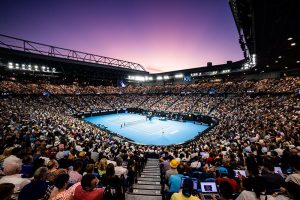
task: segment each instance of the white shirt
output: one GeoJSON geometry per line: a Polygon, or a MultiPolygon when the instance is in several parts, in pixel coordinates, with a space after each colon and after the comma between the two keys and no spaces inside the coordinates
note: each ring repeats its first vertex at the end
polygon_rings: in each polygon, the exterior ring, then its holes
{"type": "Polygon", "coordinates": [[[14,155],[10,155],[10,156],[5,159],[4,159],[2,167],[5,168],[6,165],[12,163],[18,163],[21,167],[22,165],[22,160],[14,155]]]}
{"type": "Polygon", "coordinates": [[[201,166],[201,162],[197,161],[195,161],[191,163],[191,168],[200,168],[201,166]]]}
{"type": "Polygon", "coordinates": [[[128,170],[125,168],[121,166],[116,166],[115,169],[115,175],[117,175],[119,177],[123,174],[126,179],[127,177],[128,170]]]}
{"type": "MultiPolygon", "coordinates": [[[[244,192],[243,190],[241,194],[240,192],[240,195],[235,199],[238,200],[257,200],[256,195],[254,192],[250,191],[248,191],[244,190],[244,192]]],[[[267,195],[267,200],[275,200],[275,198],[270,195],[267,195]]],[[[264,195],[260,195],[260,200],[265,200],[266,198],[266,196],[264,195]]]]}
{"type": "Polygon", "coordinates": [[[16,175],[11,175],[2,177],[0,180],[0,184],[3,183],[11,183],[15,185],[14,191],[17,192],[18,192],[26,185],[30,183],[30,180],[25,178],[23,178],[22,179],[21,174],[14,174],[16,175]]]}
{"type": "Polygon", "coordinates": [[[97,162],[99,157],[99,153],[94,151],[92,152],[91,153],[91,159],[95,162],[97,162]]]}
{"type": "Polygon", "coordinates": [[[300,172],[292,174],[291,174],[286,177],[285,182],[291,182],[289,181],[296,183],[294,184],[300,185],[300,172]]]}
{"type": "Polygon", "coordinates": [[[63,158],[64,158],[64,152],[63,151],[59,151],[56,155],[56,159],[59,160],[63,158]]]}
{"type": "Polygon", "coordinates": [[[112,163],[116,168],[116,162],[111,160],[107,160],[107,164],[108,164],[112,163]]]}

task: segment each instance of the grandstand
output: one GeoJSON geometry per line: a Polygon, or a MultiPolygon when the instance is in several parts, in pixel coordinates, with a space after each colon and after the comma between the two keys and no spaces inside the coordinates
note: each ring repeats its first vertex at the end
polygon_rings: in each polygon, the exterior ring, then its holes
{"type": "MultiPolygon", "coordinates": [[[[94,196],[98,199],[144,199],[148,200],[169,199],[176,200],[177,195],[185,195],[179,189],[203,199],[206,194],[199,186],[208,182],[215,183],[218,187],[217,191],[208,193],[212,199],[299,199],[300,183],[300,59],[299,55],[300,19],[295,1],[276,1],[269,3],[262,1],[248,1],[230,0],[229,4],[240,36],[240,44],[245,56],[243,60],[216,65],[154,74],[147,72],[143,66],[136,63],[35,42],[0,34],[0,195],[0,199],[10,196],[14,199],[59,199],[85,199],[79,195],[94,196]],[[205,131],[184,142],[171,145],[142,145],[129,138],[111,131],[100,125],[89,123],[86,117],[107,115],[127,112],[141,114],[143,118],[125,122],[130,129],[144,122],[149,115],[163,118],[162,123],[173,120],[178,122],[191,121],[208,127],[205,131]],[[185,181],[180,181],[183,176],[190,177],[185,181]],[[196,181],[196,186],[192,187],[190,181],[196,181]],[[60,191],[65,197],[59,197],[60,191]],[[242,170],[240,174],[235,171],[242,170]]],[[[119,129],[122,120],[115,122],[119,129]]]]}

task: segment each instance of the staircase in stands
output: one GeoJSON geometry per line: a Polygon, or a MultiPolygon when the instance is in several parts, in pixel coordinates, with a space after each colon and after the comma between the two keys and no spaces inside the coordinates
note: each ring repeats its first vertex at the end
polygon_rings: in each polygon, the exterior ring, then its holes
{"type": "Polygon", "coordinates": [[[140,177],[137,178],[137,182],[133,185],[133,191],[126,194],[126,200],[162,200],[161,190],[160,173],[159,161],[158,159],[154,159],[148,158],[145,167],[142,172],[140,176],[140,177]]]}

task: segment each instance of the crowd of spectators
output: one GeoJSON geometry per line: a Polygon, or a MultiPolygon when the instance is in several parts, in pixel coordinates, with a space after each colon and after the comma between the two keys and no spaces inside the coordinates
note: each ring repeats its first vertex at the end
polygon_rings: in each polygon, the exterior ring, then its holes
{"type": "Polygon", "coordinates": [[[41,94],[46,91],[52,94],[140,94],[163,93],[206,93],[210,90],[219,93],[241,93],[249,91],[258,92],[267,92],[271,93],[286,92],[294,92],[299,89],[300,81],[300,76],[294,77],[286,77],[278,79],[264,79],[256,81],[254,80],[216,80],[218,81],[205,80],[197,81],[197,83],[177,84],[151,85],[143,84],[145,85],[129,85],[126,87],[104,86],[100,85],[95,86],[91,85],[80,84],[76,82],[67,85],[63,84],[39,83],[33,83],[23,82],[21,83],[15,80],[4,80],[0,82],[0,92],[9,92],[19,94],[41,94]]]}
{"type": "MultiPolygon", "coordinates": [[[[11,81],[1,81],[1,90],[8,90],[20,93],[27,91],[31,94],[46,88],[51,94],[71,93],[75,95],[57,96],[11,96],[0,99],[0,161],[1,165],[0,192],[1,200],[9,197],[23,199],[103,199],[106,193],[105,188],[114,187],[120,199],[124,198],[124,192],[130,189],[145,157],[149,154],[159,156],[161,163],[162,182],[166,185],[166,196],[176,200],[185,193],[178,189],[178,176],[195,177],[203,181],[215,181],[219,187],[220,194],[223,199],[291,199],[298,199],[300,188],[300,114],[299,95],[291,94],[280,94],[280,92],[292,91],[299,86],[299,78],[287,78],[281,81],[275,80],[264,80],[252,83],[247,80],[236,85],[228,82],[225,87],[220,84],[216,87],[221,92],[225,88],[241,91],[247,88],[253,88],[258,91],[279,92],[278,94],[223,96],[222,97],[197,94],[132,94],[120,95],[120,89],[113,87],[101,87],[101,91],[98,87],[87,86],[86,90],[79,87],[29,84],[25,85],[11,81]],[[99,128],[73,116],[74,112],[91,111],[98,109],[117,109],[124,107],[133,107],[174,112],[198,112],[210,115],[218,119],[218,125],[208,132],[187,144],[168,146],[157,146],[137,145],[121,139],[99,128]],[[89,90],[94,93],[108,93],[103,95],[76,95],[76,93],[83,93],[89,90]],[[237,169],[247,171],[247,177],[233,173],[237,169]],[[281,167],[282,172],[274,171],[274,166],[281,167]]],[[[194,88],[208,89],[200,82],[198,86],[178,85],[178,91],[194,88]]],[[[172,90],[173,85],[165,87],[172,90]]],[[[155,86],[156,90],[161,86],[155,86]]]]}

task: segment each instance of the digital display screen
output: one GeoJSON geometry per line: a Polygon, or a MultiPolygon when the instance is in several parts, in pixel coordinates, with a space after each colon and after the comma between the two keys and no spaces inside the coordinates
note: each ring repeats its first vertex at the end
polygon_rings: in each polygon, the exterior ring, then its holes
{"type": "Polygon", "coordinates": [[[198,179],[186,177],[182,177],[181,180],[181,187],[183,187],[183,183],[185,179],[191,179],[193,182],[193,188],[194,190],[198,190],[198,179]]]}
{"type": "Polygon", "coordinates": [[[216,193],[217,191],[217,187],[215,182],[202,182],[200,183],[201,187],[201,191],[204,193],[216,193]]]}
{"type": "Polygon", "coordinates": [[[241,176],[248,177],[246,175],[246,171],[244,170],[234,170],[235,176],[236,177],[238,177],[239,173],[241,176]]]}

